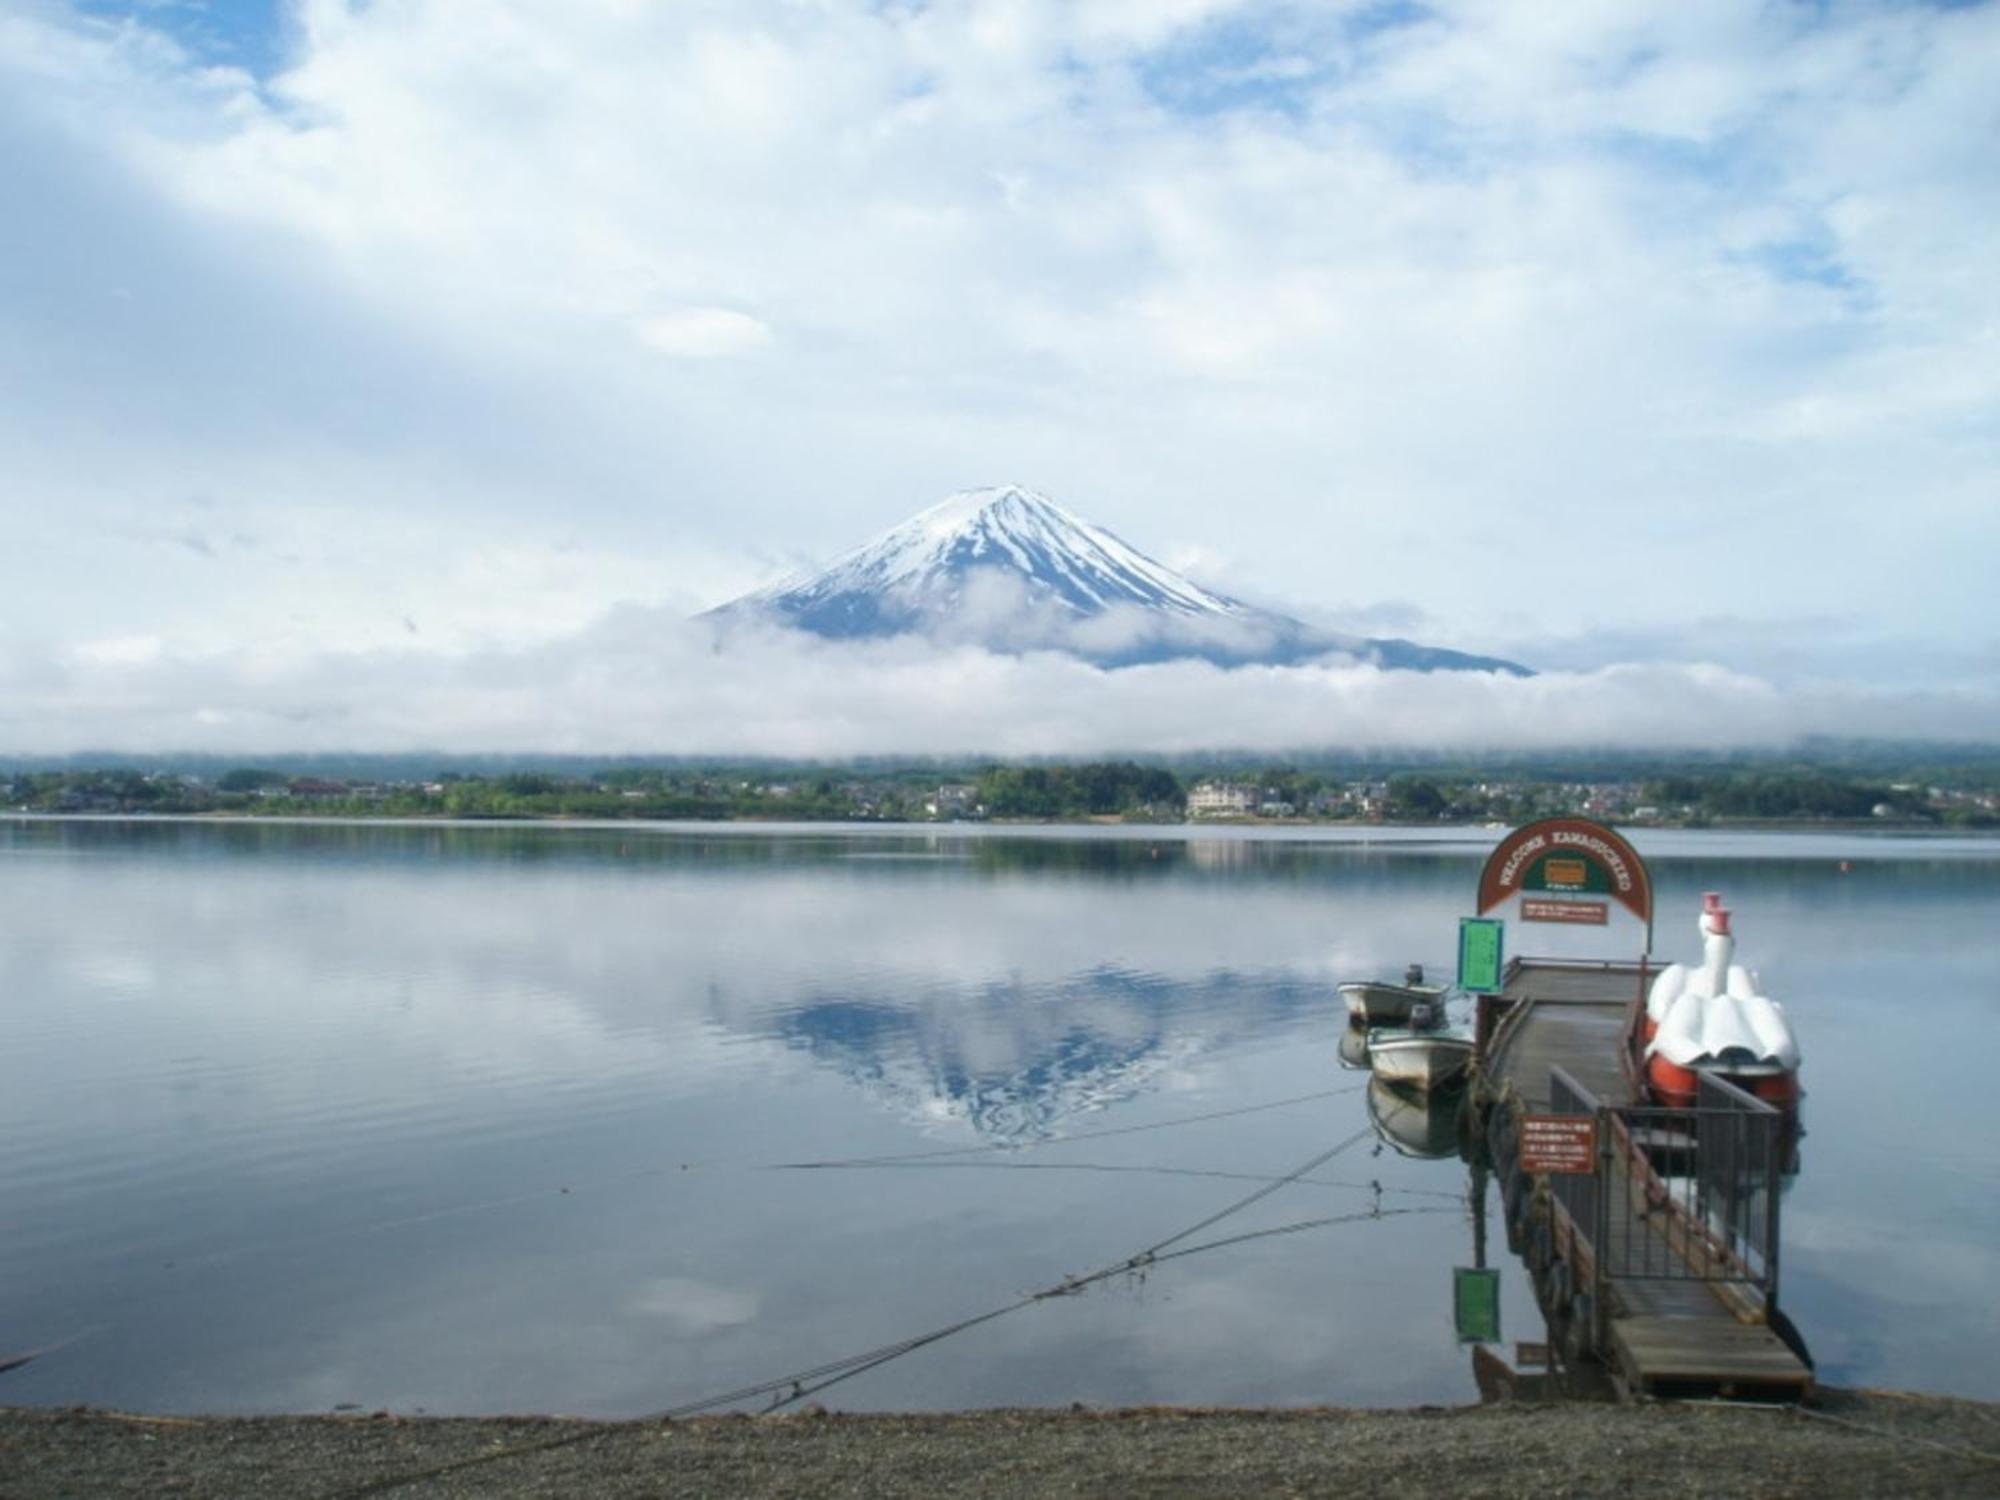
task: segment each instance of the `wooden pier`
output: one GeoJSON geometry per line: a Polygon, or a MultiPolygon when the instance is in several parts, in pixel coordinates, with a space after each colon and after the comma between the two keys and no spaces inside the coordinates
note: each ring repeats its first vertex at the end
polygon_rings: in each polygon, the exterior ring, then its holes
{"type": "Polygon", "coordinates": [[[1779,1113],[1724,1082],[1704,1080],[1696,1108],[1671,1110],[1647,1103],[1631,1041],[1650,973],[1643,963],[1531,959],[1510,962],[1500,992],[1480,997],[1470,1128],[1500,1190],[1510,1246],[1527,1264],[1560,1354],[1570,1365],[1595,1359],[1630,1396],[1711,1395],[1795,1401],[1810,1389],[1813,1373],[1802,1343],[1778,1309],[1778,1204],[1791,1127],[1779,1113]],[[1589,1138],[1594,1170],[1532,1172],[1522,1168],[1522,1125],[1545,1132],[1554,1119],[1576,1139],[1589,1138]]]}

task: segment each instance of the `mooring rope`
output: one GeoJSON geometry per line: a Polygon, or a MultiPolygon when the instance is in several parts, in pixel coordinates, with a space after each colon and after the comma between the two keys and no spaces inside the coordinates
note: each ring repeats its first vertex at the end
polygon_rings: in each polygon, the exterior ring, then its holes
{"type": "Polygon", "coordinates": [[[1360,1084],[1294,1096],[1258,1104],[1140,1124],[1019,1141],[984,1142],[968,1146],[877,1156],[768,1164],[764,1170],[817,1170],[900,1164],[1001,1152],[1012,1152],[1136,1134],[1243,1116],[1362,1092],[1368,1085],[1360,1084]]]}
{"type": "MultiPolygon", "coordinates": [[[[1394,1217],[1458,1212],[1447,1208],[1382,1209],[1379,1200],[1368,1210],[1295,1222],[1190,1245],[1182,1242],[1267,1198],[1372,1135],[1372,1128],[1364,1128],[1223,1208],[1121,1260],[1063,1280],[967,1318],[874,1349],[668,1409],[639,1420],[672,1421],[761,1396],[775,1397],[765,1411],[773,1411],[930,1345],[1047,1300],[1076,1294],[1090,1286],[1123,1274],[1145,1271],[1156,1265],[1257,1240],[1335,1225],[1394,1217]]],[[[628,1428],[630,1423],[607,1423],[549,1439],[475,1455],[329,1492],[322,1500],[359,1500],[452,1472],[581,1444],[628,1428]]]]}
{"type": "Polygon", "coordinates": [[[842,1380],[934,1342],[1053,1297],[1072,1295],[1097,1282],[1152,1266],[1172,1246],[1250,1206],[1296,1180],[1372,1133],[1365,1128],[1282,1176],[1274,1178],[1224,1208],[1131,1255],[1093,1271],[1075,1275],[990,1310],[919,1335],[823,1365],[669,1409],[658,1415],[674,1420],[761,1395],[786,1394],[769,1409],[774,1410],[810,1393],[805,1382],[822,1381],[810,1389],[822,1389],[836,1374],[842,1380]]]}
{"type": "Polygon", "coordinates": [[[603,1177],[575,1181],[386,1219],[322,1229],[309,1235],[239,1246],[176,1258],[175,1269],[208,1266],[339,1238],[382,1233],[644,1181],[704,1170],[777,1171],[826,1170],[912,1164],[1001,1152],[1012,1153],[1031,1149],[1176,1128],[1286,1108],[1355,1093],[1362,1085],[1313,1092],[1250,1105],[1141,1124],[1017,1142],[985,1142],[970,1146],[884,1156],[819,1161],[684,1163],[637,1168],[603,1177]]]}
{"type": "MultiPolygon", "coordinates": [[[[1108,1267],[1058,1284],[1017,1302],[944,1329],[886,1348],[880,1356],[846,1368],[808,1385],[794,1384],[763,1410],[768,1414],[939,1340],[1037,1302],[1078,1293],[1090,1285],[1123,1274],[1144,1272],[1172,1261],[1256,1241],[1342,1224],[1392,1217],[1454,1213],[1442,1208],[1381,1209],[1378,1203],[1374,1208],[1342,1215],[1320,1217],[1238,1234],[1108,1267]]],[[[673,1412],[662,1415],[672,1420],[673,1412]]]]}
{"type": "MultiPolygon", "coordinates": [[[[1263,1174],[1224,1170],[1137,1164],[1132,1165],[1084,1162],[947,1161],[869,1162],[855,1163],[856,1170],[959,1170],[1081,1172],[1176,1176],[1267,1183],[1275,1180],[1263,1174]]],[[[1307,1177],[1297,1179],[1297,1185],[1368,1191],[1460,1202],[1465,1198],[1464,1192],[1395,1187],[1372,1182],[1307,1177]]]]}
{"type": "MultiPolygon", "coordinates": [[[[322,1500],[357,1500],[460,1470],[577,1445],[629,1429],[630,1422],[607,1422],[546,1440],[470,1456],[384,1478],[327,1495],[322,1500]]],[[[2000,1463],[2000,1454],[1865,1424],[1795,1404],[1688,1400],[1660,1404],[1713,1406],[1727,1409],[1785,1412],[1830,1422],[1880,1438],[1928,1447],[1956,1457],[1984,1463],[2000,1463]]],[[[1320,1220],[1309,1220],[1190,1247],[1159,1258],[1162,1262],[1249,1240],[1302,1231],[1311,1228],[1372,1218],[1374,1214],[1355,1214],[1320,1220]]],[[[1383,1210],[1381,1216],[1448,1212],[1440,1209],[1383,1210]]]]}

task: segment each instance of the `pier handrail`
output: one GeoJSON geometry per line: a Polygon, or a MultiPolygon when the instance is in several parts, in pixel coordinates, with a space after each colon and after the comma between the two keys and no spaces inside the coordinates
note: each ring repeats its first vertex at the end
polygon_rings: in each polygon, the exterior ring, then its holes
{"type": "MultiPolygon", "coordinates": [[[[1611,1112],[1601,1100],[1561,1065],[1550,1066],[1550,1097],[1552,1113],[1592,1117],[1596,1122],[1598,1156],[1595,1171],[1588,1173],[1562,1173],[1550,1177],[1550,1195],[1557,1210],[1558,1230],[1569,1238],[1570,1258],[1578,1275],[1587,1276],[1593,1324],[1601,1322],[1605,1307],[1606,1256],[1603,1250],[1608,1236],[1609,1195],[1605,1162],[1607,1117],[1611,1112]]],[[[1592,1327],[1592,1340],[1596,1339],[1599,1329],[1592,1327]]]]}
{"type": "Polygon", "coordinates": [[[1509,975],[1516,969],[1528,967],[1558,969],[1582,972],[1614,972],[1632,969],[1636,963],[1643,965],[1646,961],[1645,955],[1636,961],[1631,959],[1598,959],[1575,957],[1526,955],[1517,956],[1509,961],[1509,975]]]}
{"type": "MultiPolygon", "coordinates": [[[[1524,1019],[1535,1003],[1530,997],[1510,1002],[1497,1022],[1493,1022],[1483,1036],[1477,1039],[1477,1052],[1482,1070],[1492,1071],[1514,1037],[1525,1023],[1524,1019]]],[[[1482,1029],[1491,1012],[1482,1006],[1482,1029]]],[[[1493,1000],[1498,997],[1481,996],[1483,1002],[1493,1000]]]]}
{"type": "MultiPolygon", "coordinates": [[[[1559,1084],[1572,1101],[1583,1107],[1574,1109],[1556,1108],[1556,1113],[1581,1113],[1593,1111],[1602,1107],[1602,1101],[1589,1089],[1582,1084],[1565,1068],[1559,1064],[1551,1064],[1550,1071],[1552,1085],[1559,1084]]],[[[1556,1097],[1556,1091],[1552,1086],[1552,1097],[1556,1097]]]]}
{"type": "Polygon", "coordinates": [[[1596,1174],[1554,1174],[1548,1191],[1566,1221],[1565,1232],[1583,1242],[1594,1276],[1700,1281],[1713,1284],[1744,1321],[1764,1321],[1777,1297],[1780,1112],[1726,1080],[1702,1075],[1697,1106],[1607,1105],[1558,1064],[1550,1067],[1550,1110],[1559,1115],[1591,1115],[1598,1122],[1599,1160],[1596,1174]],[[1679,1152],[1685,1171],[1664,1173],[1653,1157],[1656,1150],[1679,1152]]]}

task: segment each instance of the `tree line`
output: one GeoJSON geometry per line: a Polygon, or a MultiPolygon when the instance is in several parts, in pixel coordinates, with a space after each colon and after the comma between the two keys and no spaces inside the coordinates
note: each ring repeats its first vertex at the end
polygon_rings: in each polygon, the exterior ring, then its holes
{"type": "Polygon", "coordinates": [[[1260,807],[1276,803],[1296,816],[1405,822],[1522,821],[1565,813],[1677,823],[1888,819],[1970,827],[2000,827],[1993,791],[1981,786],[1946,791],[1842,771],[1788,767],[1662,774],[1620,784],[1517,780],[1401,772],[1379,782],[1356,782],[1285,766],[1213,776],[1124,760],[1067,764],[906,767],[860,774],[827,768],[718,774],[631,766],[584,775],[528,770],[478,776],[447,770],[426,781],[349,782],[298,776],[255,766],[234,767],[208,780],[122,768],[0,773],[0,807],[41,813],[288,814],[486,818],[909,820],[941,818],[1177,820],[1185,815],[1190,789],[1206,780],[1224,779],[1253,788],[1260,807]]]}

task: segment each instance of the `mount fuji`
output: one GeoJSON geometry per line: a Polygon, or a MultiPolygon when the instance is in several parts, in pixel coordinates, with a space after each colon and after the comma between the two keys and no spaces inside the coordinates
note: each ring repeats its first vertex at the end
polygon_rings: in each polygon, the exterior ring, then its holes
{"type": "Polygon", "coordinates": [[[1495,671],[1529,676],[1519,664],[1395,639],[1374,639],[1326,631],[1204,588],[1032,490],[1011,485],[956,493],[812,575],[789,579],[709,611],[705,618],[720,625],[758,618],[836,640],[919,634],[944,643],[978,644],[997,651],[1059,650],[1110,668],[1194,657],[1220,665],[1287,664],[1340,655],[1389,669],[1495,671]]]}

